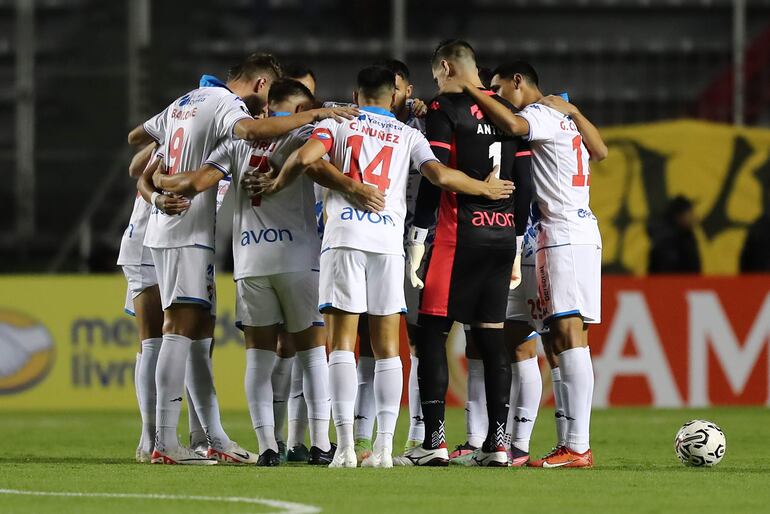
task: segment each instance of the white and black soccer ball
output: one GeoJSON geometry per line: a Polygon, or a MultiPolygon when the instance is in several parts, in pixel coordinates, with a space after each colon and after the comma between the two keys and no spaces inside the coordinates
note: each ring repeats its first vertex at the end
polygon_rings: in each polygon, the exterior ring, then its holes
{"type": "Polygon", "coordinates": [[[702,467],[712,467],[719,463],[725,455],[726,447],[726,437],[718,425],[706,420],[693,420],[684,424],[677,433],[675,439],[675,452],[680,461],[687,466],[702,467]]]}

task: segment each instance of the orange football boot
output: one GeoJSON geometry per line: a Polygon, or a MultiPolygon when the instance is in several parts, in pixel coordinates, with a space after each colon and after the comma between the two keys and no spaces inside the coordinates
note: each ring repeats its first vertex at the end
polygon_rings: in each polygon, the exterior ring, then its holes
{"type": "Polygon", "coordinates": [[[562,446],[555,449],[550,453],[541,459],[529,462],[528,465],[532,467],[553,468],[565,467],[568,468],[591,468],[593,465],[593,457],[590,449],[583,453],[578,453],[564,446],[562,446]]]}

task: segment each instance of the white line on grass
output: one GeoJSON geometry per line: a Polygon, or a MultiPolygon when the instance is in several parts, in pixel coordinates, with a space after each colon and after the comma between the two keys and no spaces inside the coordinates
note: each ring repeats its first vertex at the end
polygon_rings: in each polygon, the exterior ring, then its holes
{"type": "Polygon", "coordinates": [[[185,500],[215,502],[253,504],[279,508],[283,510],[272,514],[313,514],[321,512],[320,508],[314,506],[297,503],[261,498],[236,497],[192,496],[157,494],[125,493],[102,493],[38,491],[7,489],[0,489],[0,494],[34,496],[74,497],[136,499],[179,501],[185,500]]]}

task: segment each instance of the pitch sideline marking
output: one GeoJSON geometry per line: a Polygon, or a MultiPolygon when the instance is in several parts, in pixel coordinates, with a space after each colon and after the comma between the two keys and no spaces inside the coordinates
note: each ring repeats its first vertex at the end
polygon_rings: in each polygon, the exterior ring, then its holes
{"type": "Polygon", "coordinates": [[[106,498],[161,500],[176,501],[186,500],[231,503],[240,503],[261,505],[283,509],[283,510],[271,514],[313,514],[320,513],[321,509],[311,505],[261,498],[235,497],[197,496],[190,496],[159,494],[125,493],[97,493],[41,491],[6,489],[0,489],[0,494],[15,495],[64,497],[83,497],[106,498]]]}

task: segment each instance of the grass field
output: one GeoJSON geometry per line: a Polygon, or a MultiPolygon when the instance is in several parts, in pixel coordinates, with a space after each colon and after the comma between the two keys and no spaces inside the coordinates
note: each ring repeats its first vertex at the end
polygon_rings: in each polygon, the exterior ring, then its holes
{"type": "MultiPolygon", "coordinates": [[[[217,466],[209,468],[139,465],[132,461],[139,425],[136,413],[38,413],[0,412],[0,436],[3,448],[0,458],[0,513],[186,513],[326,512],[331,513],[482,513],[539,511],[651,513],[666,512],[770,512],[770,448],[766,443],[770,413],[767,409],[728,408],[705,410],[670,410],[618,409],[595,412],[592,424],[592,442],[597,466],[591,470],[490,469],[468,468],[431,469],[415,468],[332,470],[299,465],[269,468],[217,466]],[[689,469],[680,465],[673,454],[672,436],[684,421],[700,417],[710,419],[722,426],[728,442],[725,460],[714,469],[689,469]],[[103,494],[111,496],[38,496],[9,494],[8,490],[103,494]],[[192,496],[222,497],[216,501],[188,498],[192,496]],[[247,503],[232,498],[257,498],[261,502],[247,503]]],[[[249,449],[256,448],[246,412],[230,412],[223,415],[229,434],[249,449]]],[[[535,455],[548,451],[553,440],[552,410],[542,411],[532,442],[535,455]]],[[[452,444],[464,438],[463,410],[449,412],[448,435],[452,444]]],[[[399,431],[398,446],[403,444],[404,429],[399,431]]]]}

